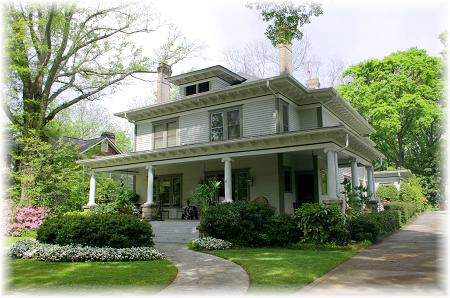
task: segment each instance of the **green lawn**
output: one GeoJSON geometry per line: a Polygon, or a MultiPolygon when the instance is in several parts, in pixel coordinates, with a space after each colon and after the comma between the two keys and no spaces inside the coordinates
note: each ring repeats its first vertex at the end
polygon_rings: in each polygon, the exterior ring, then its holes
{"type": "Polygon", "coordinates": [[[355,253],[351,251],[323,251],[301,250],[274,248],[256,248],[254,249],[233,249],[218,251],[208,251],[208,253],[230,260],[240,265],[246,270],[250,277],[250,291],[254,292],[260,290],[280,290],[288,292],[292,292],[306,285],[324,274],[354,255],[355,253]]]}
{"type": "Polygon", "coordinates": [[[155,292],[165,287],[173,281],[177,274],[177,270],[175,266],[167,260],[124,262],[87,262],[81,263],[57,262],[53,263],[18,259],[11,259],[9,263],[8,286],[8,290],[17,290],[21,291],[26,290],[46,290],[55,289],[59,290],[72,289],[86,289],[110,290],[114,288],[128,288],[133,292],[155,292]]]}
{"type": "MultiPolygon", "coordinates": [[[[7,292],[21,291],[19,292],[27,291],[68,290],[84,290],[88,293],[92,293],[92,289],[99,290],[113,290],[119,288],[135,293],[143,293],[156,292],[164,288],[174,280],[177,274],[176,266],[167,260],[123,262],[46,262],[18,259],[8,259],[9,270],[5,272],[7,277],[7,292]]],[[[11,244],[22,239],[33,239],[32,234],[25,237],[6,237],[6,244],[11,244]]]]}

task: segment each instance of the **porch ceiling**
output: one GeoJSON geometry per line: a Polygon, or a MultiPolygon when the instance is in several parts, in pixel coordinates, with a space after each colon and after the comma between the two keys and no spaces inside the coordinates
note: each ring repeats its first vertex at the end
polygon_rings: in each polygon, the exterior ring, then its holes
{"type": "Polygon", "coordinates": [[[171,162],[179,160],[181,162],[185,159],[194,158],[211,159],[220,157],[220,155],[252,155],[268,153],[271,150],[278,150],[278,152],[289,151],[290,148],[298,148],[299,146],[318,145],[325,147],[331,145],[344,147],[345,143],[345,135],[349,133],[349,146],[347,150],[369,161],[379,158],[383,155],[374,148],[364,142],[358,137],[350,134],[348,130],[341,126],[323,128],[300,131],[256,137],[241,138],[237,139],[218,142],[188,145],[116,155],[77,161],[81,164],[93,169],[98,169],[125,166],[122,168],[130,168],[142,166],[157,162],[171,162]]]}

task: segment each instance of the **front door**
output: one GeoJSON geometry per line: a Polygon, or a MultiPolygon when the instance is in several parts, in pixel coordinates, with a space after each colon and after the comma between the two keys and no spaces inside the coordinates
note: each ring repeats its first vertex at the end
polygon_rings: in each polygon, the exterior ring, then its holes
{"type": "Polygon", "coordinates": [[[161,205],[163,207],[181,207],[182,195],[181,190],[182,190],[181,186],[182,176],[180,175],[162,175],[157,177],[156,182],[156,194],[157,200],[161,205]]]}
{"type": "Polygon", "coordinates": [[[300,173],[296,174],[296,182],[297,198],[297,202],[300,207],[303,203],[312,203],[317,201],[315,197],[314,186],[315,180],[314,182],[314,177],[313,172],[306,172],[304,173],[300,173]]]}

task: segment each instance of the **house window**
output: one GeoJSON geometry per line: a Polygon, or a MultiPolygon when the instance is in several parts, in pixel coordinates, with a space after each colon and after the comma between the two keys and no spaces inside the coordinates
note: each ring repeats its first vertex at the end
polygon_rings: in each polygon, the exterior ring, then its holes
{"type": "Polygon", "coordinates": [[[209,82],[205,82],[198,84],[198,93],[206,92],[210,90],[210,82],[208,81],[209,82]]]}
{"type": "Polygon", "coordinates": [[[185,87],[185,96],[193,95],[199,93],[210,91],[210,83],[208,80],[207,82],[203,82],[198,84],[190,85],[185,87]]]}
{"type": "Polygon", "coordinates": [[[210,137],[211,141],[218,141],[237,138],[241,137],[241,129],[242,131],[241,118],[242,113],[241,111],[241,107],[234,107],[226,109],[210,112],[210,137]]]}
{"type": "Polygon", "coordinates": [[[185,95],[187,96],[191,95],[196,94],[196,85],[191,85],[186,87],[185,88],[185,95]]]}
{"type": "Polygon", "coordinates": [[[289,130],[289,104],[282,100],[280,100],[279,103],[279,113],[280,117],[279,118],[280,128],[280,132],[288,132],[289,130]]]}
{"type": "MultiPolygon", "coordinates": [[[[232,169],[232,197],[233,201],[246,201],[250,200],[250,176],[249,169],[232,169]]],[[[205,172],[205,180],[213,178],[217,181],[221,182],[219,188],[217,201],[221,196],[222,198],[225,196],[224,177],[224,173],[220,171],[216,172],[205,172]]]]}
{"type": "Polygon", "coordinates": [[[166,175],[158,176],[156,180],[156,198],[159,204],[164,207],[181,207],[182,198],[181,187],[182,176],[178,174],[176,175],[166,175]]]}
{"type": "Polygon", "coordinates": [[[154,149],[163,148],[169,147],[177,145],[177,135],[178,121],[173,119],[162,122],[159,122],[153,125],[154,147],[154,149]]]}
{"type": "Polygon", "coordinates": [[[327,187],[327,175],[326,170],[322,170],[324,169],[320,170],[320,181],[321,195],[326,195],[328,194],[327,187]]]}
{"type": "Polygon", "coordinates": [[[284,167],[284,192],[287,193],[292,193],[292,179],[291,168],[286,167],[285,169],[284,167]]]}

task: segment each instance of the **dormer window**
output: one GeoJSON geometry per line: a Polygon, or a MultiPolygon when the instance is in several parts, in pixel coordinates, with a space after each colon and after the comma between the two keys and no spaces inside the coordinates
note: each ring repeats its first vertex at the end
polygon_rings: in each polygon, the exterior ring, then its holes
{"type": "Polygon", "coordinates": [[[203,82],[198,84],[190,85],[185,87],[185,96],[193,95],[199,93],[210,91],[210,83],[208,80],[207,82],[203,82]]]}

